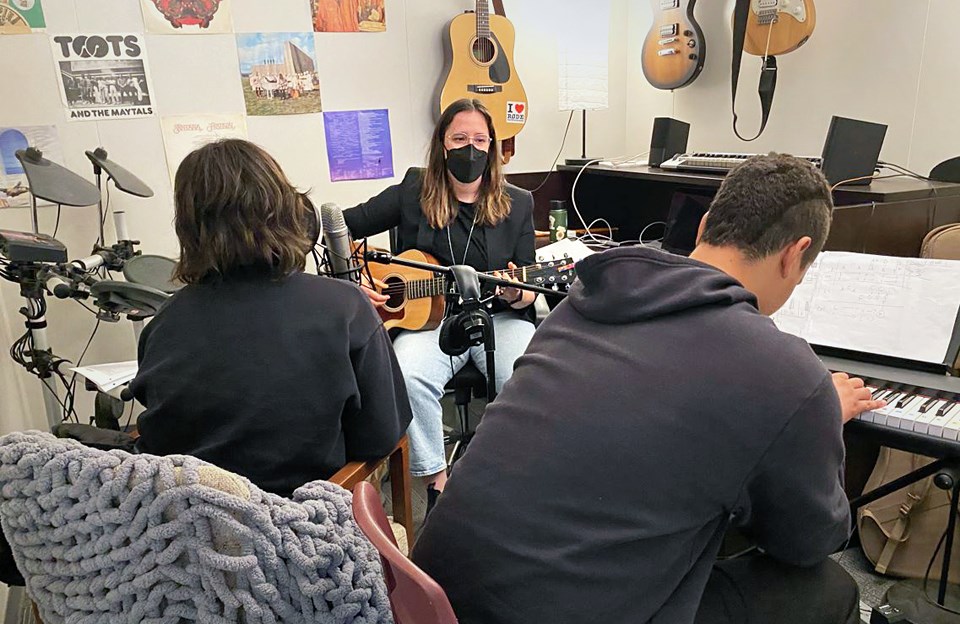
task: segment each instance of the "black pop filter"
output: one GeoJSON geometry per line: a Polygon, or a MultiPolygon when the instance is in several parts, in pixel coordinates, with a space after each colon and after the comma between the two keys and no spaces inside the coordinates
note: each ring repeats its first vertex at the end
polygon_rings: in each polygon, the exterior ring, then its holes
{"type": "Polygon", "coordinates": [[[135,175],[109,158],[107,152],[101,146],[92,151],[85,151],[86,155],[96,168],[102,168],[113,181],[118,189],[127,193],[144,198],[153,196],[153,190],[135,175]]]}
{"type": "Polygon", "coordinates": [[[32,193],[35,198],[66,206],[90,206],[100,202],[100,193],[96,186],[68,169],[43,157],[42,152],[32,147],[25,150],[19,150],[14,153],[22,166],[32,193]]]}

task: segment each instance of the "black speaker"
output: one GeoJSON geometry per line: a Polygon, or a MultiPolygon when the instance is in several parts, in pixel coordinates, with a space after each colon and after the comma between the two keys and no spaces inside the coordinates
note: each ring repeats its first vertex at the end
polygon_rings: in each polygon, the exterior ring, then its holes
{"type": "Polygon", "coordinates": [[[690,124],[676,119],[664,117],[656,117],[654,121],[648,162],[649,166],[658,167],[665,161],[686,151],[690,124]]]}

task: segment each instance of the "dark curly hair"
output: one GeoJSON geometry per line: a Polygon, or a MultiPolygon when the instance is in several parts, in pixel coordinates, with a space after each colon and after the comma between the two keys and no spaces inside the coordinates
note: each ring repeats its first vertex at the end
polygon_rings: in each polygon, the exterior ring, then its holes
{"type": "Polygon", "coordinates": [[[247,141],[235,139],[227,139],[208,144],[190,153],[178,168],[174,183],[175,228],[180,244],[180,258],[175,270],[175,277],[188,284],[253,268],[265,270],[275,279],[305,268],[305,259],[315,242],[315,209],[307,196],[297,191],[289,181],[277,162],[263,149],[247,141]]]}
{"type": "Polygon", "coordinates": [[[809,265],[814,260],[826,241],[832,217],[833,203],[830,188],[823,174],[808,161],[789,155],[773,153],[750,158],[732,170],[727,176],[710,206],[701,242],[716,246],[733,246],[751,259],[758,260],[770,255],[805,236],[809,236],[813,242],[803,255],[803,265],[809,265]]]}

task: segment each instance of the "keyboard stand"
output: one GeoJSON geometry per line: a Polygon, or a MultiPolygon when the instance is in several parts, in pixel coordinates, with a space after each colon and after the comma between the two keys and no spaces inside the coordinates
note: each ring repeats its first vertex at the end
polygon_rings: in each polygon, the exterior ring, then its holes
{"type": "Polygon", "coordinates": [[[850,505],[852,512],[863,506],[928,477],[934,475],[933,484],[940,489],[951,490],[950,505],[945,547],[938,590],[937,606],[945,607],[949,572],[958,512],[958,503],[960,503],[960,457],[947,457],[938,459],[931,463],[890,482],[880,486],[851,500],[850,505]]]}

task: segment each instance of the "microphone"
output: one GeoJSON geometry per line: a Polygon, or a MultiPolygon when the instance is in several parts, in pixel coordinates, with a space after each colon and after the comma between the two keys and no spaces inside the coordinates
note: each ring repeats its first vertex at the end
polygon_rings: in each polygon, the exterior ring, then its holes
{"type": "Polygon", "coordinates": [[[337,204],[328,202],[321,205],[320,215],[324,240],[327,252],[327,258],[331,277],[359,283],[360,279],[360,269],[356,266],[351,249],[351,237],[343,216],[343,212],[337,204]]]}

